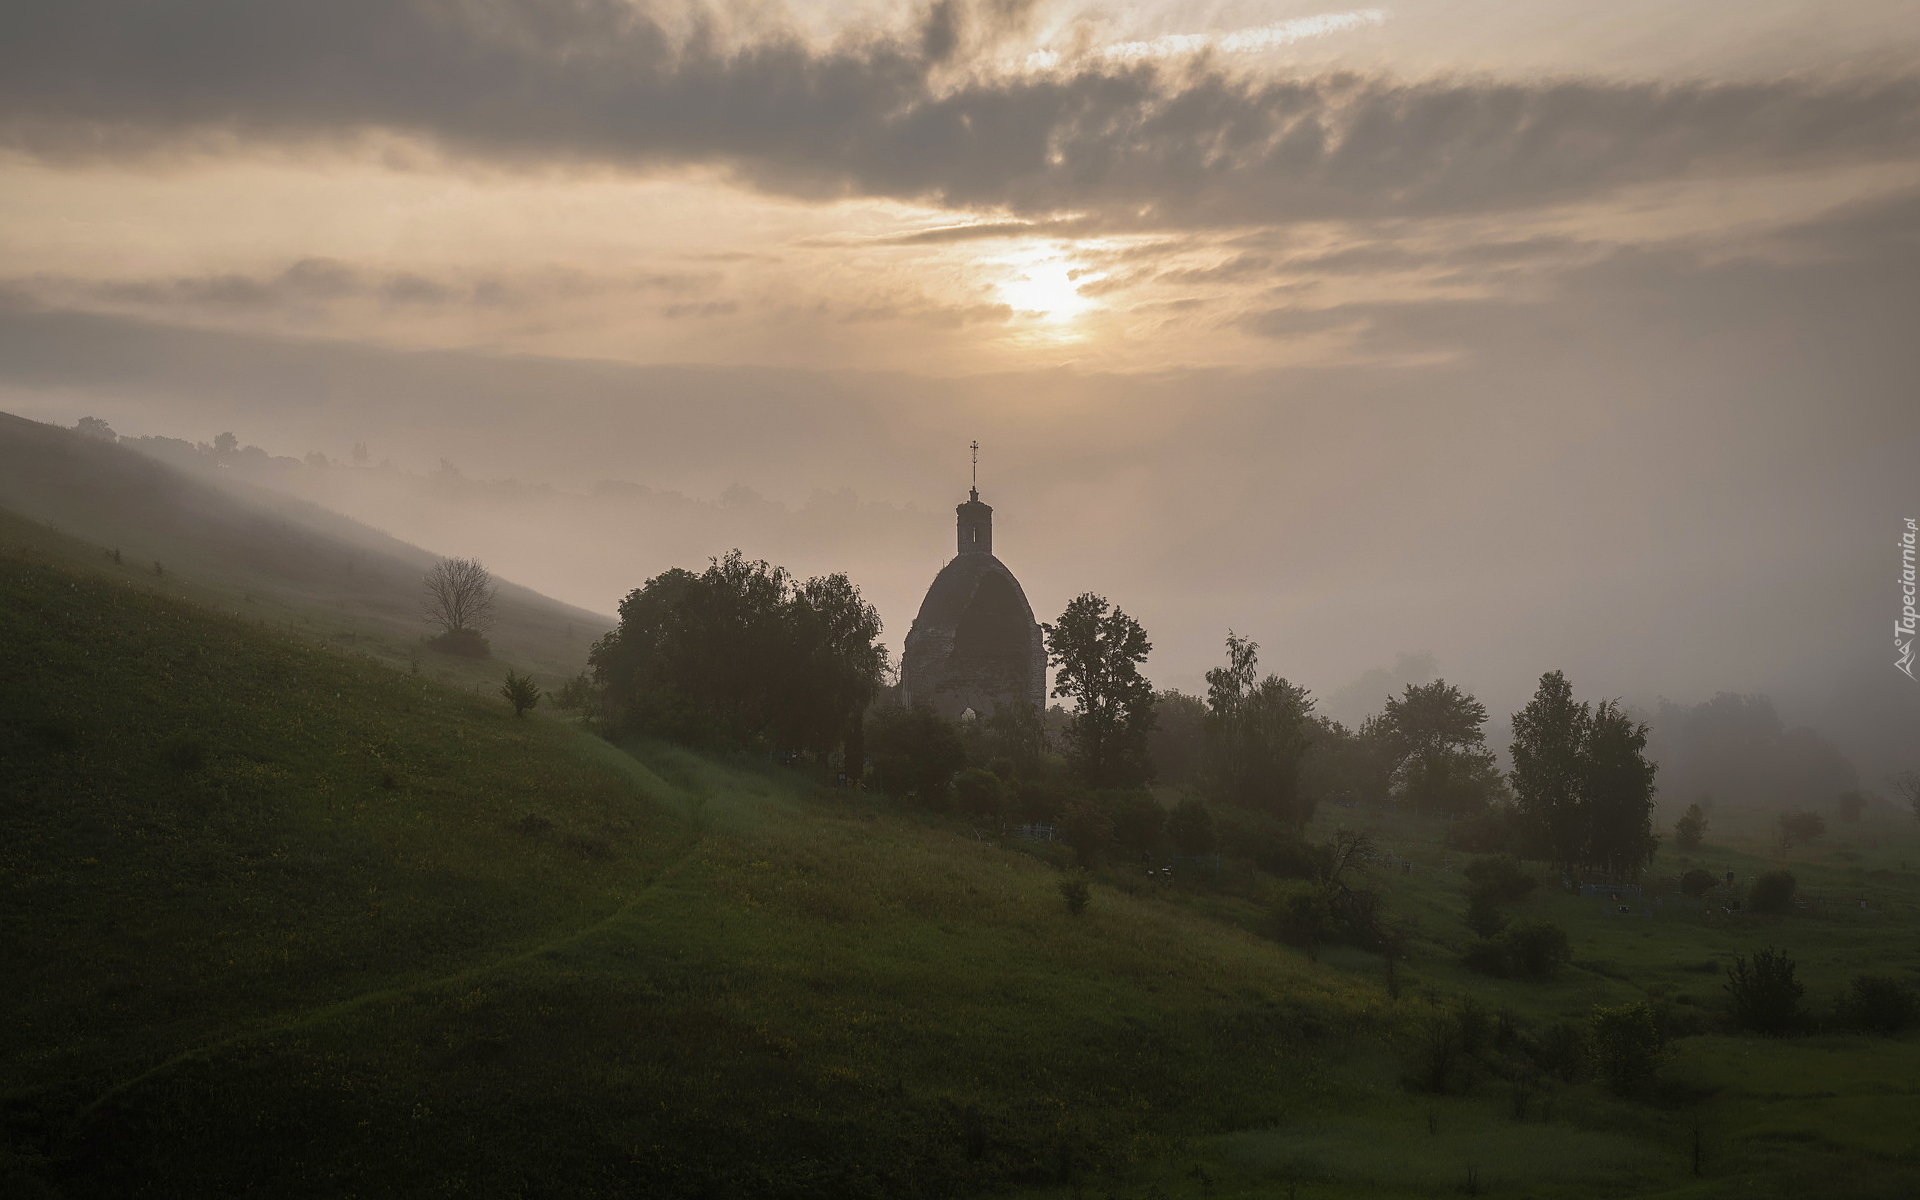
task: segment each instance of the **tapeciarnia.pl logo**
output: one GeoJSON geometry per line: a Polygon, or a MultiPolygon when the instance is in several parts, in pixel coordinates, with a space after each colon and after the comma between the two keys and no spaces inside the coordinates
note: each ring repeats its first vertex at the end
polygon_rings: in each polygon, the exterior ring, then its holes
{"type": "Polygon", "coordinates": [[[1897,653],[1896,668],[1914,680],[1916,617],[1916,545],[1917,521],[1908,517],[1901,540],[1902,568],[1900,578],[1903,602],[1900,616],[1895,625],[1895,641],[1897,653]]]}

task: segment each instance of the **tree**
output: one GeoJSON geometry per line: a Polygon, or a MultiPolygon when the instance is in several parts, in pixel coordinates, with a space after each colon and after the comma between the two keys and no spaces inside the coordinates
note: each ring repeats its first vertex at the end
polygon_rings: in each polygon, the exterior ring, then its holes
{"type": "Polygon", "coordinates": [[[1584,752],[1592,719],[1589,707],[1573,702],[1570,683],[1560,671],[1543,674],[1533,698],[1512,720],[1512,781],[1520,811],[1538,845],[1555,868],[1576,869],[1585,856],[1584,799],[1584,752]]]}
{"type": "Polygon", "coordinates": [[[82,416],[76,424],[75,430],[83,436],[112,443],[118,440],[109,423],[104,420],[90,416],[82,416]]]}
{"type": "Polygon", "coordinates": [[[1887,782],[1908,803],[1916,818],[1920,820],[1920,771],[1906,770],[1889,775],[1887,782]]]}
{"type": "Polygon", "coordinates": [[[598,689],[585,671],[565,683],[559,692],[551,697],[554,706],[566,712],[574,713],[584,720],[593,716],[599,709],[599,698],[598,689]]]}
{"type": "Polygon", "coordinates": [[[952,780],[966,763],[965,747],[955,725],[927,706],[906,707],[879,706],[868,716],[867,746],[872,757],[877,786],[883,791],[898,798],[916,796],[925,807],[944,811],[952,780]]]}
{"type": "Polygon", "coordinates": [[[1776,820],[1776,838],[1780,850],[1784,852],[1795,846],[1810,843],[1823,835],[1826,829],[1825,819],[1819,813],[1810,811],[1784,813],[1776,820]]]}
{"type": "Polygon", "coordinates": [[[1858,823],[1868,803],[1866,795],[1858,790],[1849,790],[1839,794],[1835,802],[1836,811],[1840,821],[1848,823],[1858,823]]]}
{"type": "Polygon", "coordinates": [[[888,669],[879,616],[844,574],[797,582],[784,569],[745,559],[736,549],[698,574],[680,568],[663,572],[629,594],[620,605],[620,625],[596,643],[588,658],[618,726],[632,732],[714,747],[759,747],[790,759],[811,757],[824,775],[838,752],[850,777],[858,780],[866,757],[864,718],[888,669]]]}
{"type": "Polygon", "coordinates": [[[491,626],[496,592],[490,574],[478,560],[467,558],[443,559],[427,572],[423,582],[426,618],[447,634],[467,632],[482,634],[491,626]]]}
{"type": "Polygon", "coordinates": [[[1676,822],[1675,829],[1676,845],[1681,851],[1690,853],[1699,849],[1702,844],[1708,828],[1708,822],[1700,804],[1696,802],[1689,805],[1684,814],[1676,822]]]}
{"type": "Polygon", "coordinates": [[[1658,845],[1653,826],[1655,765],[1644,757],[1648,728],[1623,712],[1615,701],[1603,701],[1593,710],[1584,757],[1584,797],[1587,810],[1584,864],[1616,877],[1632,877],[1652,861],[1658,845]]]}
{"type": "Polygon", "coordinates": [[[1612,876],[1633,877],[1650,862],[1658,844],[1652,825],[1655,765],[1646,758],[1647,726],[1628,715],[1615,700],[1594,706],[1573,702],[1570,684],[1560,671],[1543,674],[1533,699],[1513,718],[1513,783],[1522,817],[1537,848],[1556,866],[1569,870],[1596,869],[1612,876]]]}
{"type": "Polygon", "coordinates": [[[1224,802],[1269,814],[1297,828],[1311,818],[1312,804],[1300,788],[1303,766],[1317,729],[1312,719],[1313,702],[1308,692],[1277,676],[1257,677],[1258,645],[1229,631],[1226,640],[1228,663],[1207,673],[1206,755],[1205,780],[1207,791],[1224,802]]]}
{"type": "Polygon", "coordinates": [[[1149,736],[1149,747],[1156,780],[1164,784],[1177,786],[1193,783],[1197,778],[1203,765],[1207,708],[1204,699],[1167,688],[1157,693],[1155,704],[1156,724],[1149,736]]]}
{"type": "Polygon", "coordinates": [[[1484,808],[1501,785],[1491,752],[1485,749],[1482,728],[1487,716],[1484,706],[1456,686],[1437,680],[1428,685],[1409,685],[1401,697],[1389,699],[1381,715],[1382,728],[1396,751],[1395,780],[1402,803],[1417,811],[1461,816],[1484,808]]]}
{"type": "Polygon", "coordinates": [[[974,726],[983,756],[990,761],[1005,759],[1014,776],[1031,777],[1039,774],[1049,748],[1044,718],[1037,708],[1025,702],[1017,701],[1010,703],[996,702],[992,715],[974,726]]]}
{"type": "Polygon", "coordinates": [[[1056,670],[1053,697],[1071,699],[1075,708],[1065,731],[1069,759],[1084,782],[1094,787],[1129,787],[1145,782],[1153,774],[1147,739],[1155,723],[1153,687],[1137,670],[1153,648],[1140,624],[1103,598],[1088,592],[1070,602],[1057,623],[1043,625],[1050,663],[1056,670]]]}
{"type": "Polygon", "coordinates": [[[537,687],[530,676],[522,676],[509,669],[505,681],[500,689],[500,693],[514,709],[516,718],[522,718],[524,713],[537,705],[542,695],[541,689],[537,687]]]}

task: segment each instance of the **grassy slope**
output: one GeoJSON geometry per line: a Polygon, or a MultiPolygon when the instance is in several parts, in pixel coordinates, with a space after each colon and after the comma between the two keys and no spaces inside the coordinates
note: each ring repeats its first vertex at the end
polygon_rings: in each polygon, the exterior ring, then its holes
{"type": "Polygon", "coordinates": [[[1777,929],[1705,928],[1676,918],[1631,925],[1559,896],[1527,905],[1570,926],[1583,968],[1545,986],[1479,980],[1451,965],[1460,882],[1430,825],[1382,817],[1379,835],[1418,866],[1391,881],[1395,909],[1424,917],[1409,997],[1388,1002],[1372,959],[1335,951],[1317,966],[1235,928],[1254,916],[1243,903],[1178,888],[1099,888],[1085,917],[1065,914],[1047,863],[882,806],[663,747],[616,748],[539,717],[515,722],[498,703],[163,594],[185,583],[116,569],[94,548],[0,515],[0,949],[14,983],[0,999],[0,1063],[13,1191],[105,1195],[943,1195],[1011,1184],[1040,1194],[1247,1195],[1394,1196],[1451,1191],[1469,1172],[1495,1195],[1901,1195],[1912,1183],[1916,1041],[1687,1039],[1669,1073],[1698,1090],[1664,1111],[1562,1086],[1515,1122],[1505,1085],[1486,1078],[1468,1095],[1426,1096],[1401,1085],[1436,996],[1466,992],[1544,1022],[1677,982],[1710,1001],[1715,979],[1685,967],[1774,940],[1799,952],[1818,993],[1859,967],[1910,960],[1912,890],[1875,860],[1799,866],[1806,884],[1869,883],[1887,918],[1791,918],[1777,929]],[[1696,1116],[1709,1143],[1708,1177],[1692,1179],[1684,1152],[1696,1116]]]}
{"type": "Polygon", "coordinates": [[[152,593],[152,584],[54,562],[58,537],[11,524],[0,538],[4,902],[4,1094],[15,1165],[71,1194],[356,1194],[945,1194],[991,1180],[1041,1179],[1165,1146],[1169,1137],[1261,1123],[1320,1096],[1360,1103],[1380,1078],[1350,1083],[1352,1048],[1389,1026],[1378,993],[1168,906],[1106,894],[1083,920],[1064,913],[1049,865],[770,776],[656,747],[642,763],[553,721],[514,721],[502,705],[152,593]],[[519,833],[529,812],[552,827],[519,833]]]}
{"type": "Polygon", "coordinates": [[[420,615],[420,577],[438,556],[303,502],[230,480],[220,486],[134,451],[0,412],[0,509],[61,529],[106,551],[119,549],[125,576],[152,575],[156,560],[167,573],[159,581],[181,596],[297,630],[397,665],[416,660],[430,677],[467,687],[496,683],[508,667],[532,672],[549,686],[581,670],[590,642],[611,625],[611,619],[557,602],[512,583],[501,582],[492,661],[478,663],[426,650],[419,641],[430,630],[420,615]]]}

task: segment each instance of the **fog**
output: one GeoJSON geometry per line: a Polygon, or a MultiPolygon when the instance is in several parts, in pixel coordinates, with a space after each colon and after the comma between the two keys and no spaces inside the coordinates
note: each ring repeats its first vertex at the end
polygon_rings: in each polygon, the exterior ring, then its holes
{"type": "MultiPolygon", "coordinates": [[[[1501,723],[1548,669],[1567,670],[1582,697],[1621,697],[1648,714],[1729,692],[1770,696],[1785,727],[1814,726],[1852,758],[1865,782],[1920,761],[1920,689],[1893,668],[1900,527],[1920,510],[1914,478],[1920,272],[1920,90],[1895,51],[1915,35],[1898,6],[1856,6],[1829,22],[1790,5],[1720,21],[1679,17],[1562,53],[1540,17],[1509,26],[1497,8],[1424,8],[1322,25],[1246,58],[1221,37],[1313,12],[1165,7],[1106,14],[1017,6],[862,9],[847,17],[592,6],[548,22],[355,4],[235,25],[214,4],[177,11],[180,37],[144,40],[113,4],[50,6],[9,37],[6,225],[0,256],[0,407],[65,426],[91,414],[123,433],[206,441],[222,430],[300,464],[269,472],[276,485],[441,553],[478,555],[503,576],[602,613],[650,575],[737,547],[806,575],[845,569],[879,606],[895,651],[949,545],[974,439],[1003,558],[1046,620],[1086,590],[1106,595],[1147,626],[1156,684],[1196,690],[1230,628],[1262,644],[1262,665],[1314,690],[1326,713],[1357,722],[1394,687],[1440,675],[1477,693],[1501,723]],[[82,8],[127,37],[62,41],[82,8]],[[1191,34],[1125,60],[1100,47],[1191,34]],[[519,89],[511,120],[488,100],[503,77],[519,89]],[[375,60],[355,48],[385,39],[410,52],[375,60]]],[[[1571,4],[1555,21],[1607,23],[1571,4]]]]}

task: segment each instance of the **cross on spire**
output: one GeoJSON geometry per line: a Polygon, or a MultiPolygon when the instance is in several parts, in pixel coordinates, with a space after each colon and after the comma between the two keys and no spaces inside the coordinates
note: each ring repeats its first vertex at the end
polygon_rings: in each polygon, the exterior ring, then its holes
{"type": "Polygon", "coordinates": [[[972,455],[972,481],[970,489],[970,495],[973,500],[978,501],[977,480],[977,471],[979,443],[975,440],[970,443],[972,455]]]}

